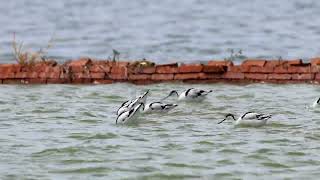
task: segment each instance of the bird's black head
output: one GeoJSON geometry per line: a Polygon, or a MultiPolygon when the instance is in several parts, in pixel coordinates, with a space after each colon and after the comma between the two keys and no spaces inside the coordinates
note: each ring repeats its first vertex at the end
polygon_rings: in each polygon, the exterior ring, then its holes
{"type": "Polygon", "coordinates": [[[162,101],[168,98],[173,95],[179,96],[178,92],[176,90],[172,90],[169,94],[169,95],[161,99],[161,101],[162,101]]]}
{"type": "Polygon", "coordinates": [[[233,120],[236,121],[235,116],[233,114],[230,113],[226,114],[225,118],[223,120],[217,123],[220,124],[226,120],[227,120],[228,117],[232,117],[233,120]]]}

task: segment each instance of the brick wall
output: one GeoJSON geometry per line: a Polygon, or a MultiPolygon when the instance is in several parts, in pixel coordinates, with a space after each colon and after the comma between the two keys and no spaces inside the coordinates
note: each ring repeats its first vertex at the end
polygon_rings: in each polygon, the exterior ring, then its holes
{"type": "Polygon", "coordinates": [[[106,61],[102,60],[98,61],[87,58],[80,59],[71,61],[61,64],[46,62],[37,63],[33,65],[27,65],[23,66],[18,64],[0,64],[0,83],[5,84],[51,84],[55,83],[62,84],[83,84],[87,83],[100,84],[108,84],[116,82],[128,82],[138,84],[146,84],[164,82],[208,83],[224,82],[241,83],[259,82],[282,83],[320,83],[320,58],[312,58],[310,63],[305,63],[300,60],[276,60],[248,59],[244,61],[239,66],[230,61],[209,61],[204,64],[186,64],[178,65],[177,63],[165,64],[160,64],[150,67],[135,67],[128,62],[123,61],[117,62],[106,61]]]}

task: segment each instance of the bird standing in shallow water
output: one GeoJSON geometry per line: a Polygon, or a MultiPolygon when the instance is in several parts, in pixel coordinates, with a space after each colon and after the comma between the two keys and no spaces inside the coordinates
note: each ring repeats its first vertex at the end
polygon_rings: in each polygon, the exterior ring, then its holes
{"type": "Polygon", "coordinates": [[[188,89],[180,94],[180,96],[176,90],[171,91],[168,96],[165,97],[161,100],[164,100],[173,95],[175,95],[177,96],[179,101],[184,101],[182,100],[189,101],[200,101],[204,100],[207,95],[213,91],[211,90],[207,91],[194,88],[190,88],[188,89]]]}
{"type": "Polygon", "coordinates": [[[219,124],[225,121],[228,117],[232,117],[235,122],[235,125],[239,125],[256,126],[254,127],[265,125],[268,119],[269,119],[273,116],[272,115],[266,114],[262,114],[251,112],[247,112],[241,116],[237,120],[233,114],[227,114],[225,118],[226,119],[224,119],[217,124],[219,124]]]}

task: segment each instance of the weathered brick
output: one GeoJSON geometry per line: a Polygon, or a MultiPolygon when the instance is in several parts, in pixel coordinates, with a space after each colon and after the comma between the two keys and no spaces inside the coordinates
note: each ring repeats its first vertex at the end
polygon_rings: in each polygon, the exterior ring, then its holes
{"type": "Polygon", "coordinates": [[[157,65],[156,68],[156,73],[165,74],[169,74],[178,73],[178,67],[177,63],[173,63],[175,64],[171,64],[157,65]]]}
{"type": "Polygon", "coordinates": [[[320,65],[312,65],[311,68],[311,73],[316,73],[320,72],[320,65]]]}
{"type": "Polygon", "coordinates": [[[141,73],[150,74],[152,74],[156,72],[156,67],[146,67],[142,68],[142,69],[141,73]]]}
{"type": "Polygon", "coordinates": [[[90,79],[91,78],[89,73],[73,73],[72,75],[74,79],[90,79]]]}
{"type": "Polygon", "coordinates": [[[313,73],[306,73],[302,74],[292,74],[292,79],[295,80],[311,80],[315,79],[315,74],[313,73]]]}
{"type": "Polygon", "coordinates": [[[244,73],[238,72],[228,72],[224,73],[223,77],[226,79],[240,79],[238,80],[243,79],[246,77],[244,77],[244,73]]]}
{"type": "Polygon", "coordinates": [[[194,73],[201,72],[203,68],[203,65],[199,64],[191,64],[187,65],[182,65],[178,67],[178,69],[179,73],[194,73]]]}
{"type": "Polygon", "coordinates": [[[256,80],[267,80],[268,78],[268,74],[258,73],[245,73],[245,79],[256,80]]]}
{"type": "Polygon", "coordinates": [[[89,69],[90,72],[97,73],[109,73],[111,68],[110,67],[110,66],[99,64],[93,64],[89,69]]]}
{"type": "Polygon", "coordinates": [[[224,74],[218,73],[200,73],[199,75],[199,79],[203,79],[201,80],[208,79],[222,79],[224,76],[224,74]]]}
{"type": "Polygon", "coordinates": [[[288,72],[291,73],[309,73],[311,72],[311,68],[310,65],[306,65],[308,66],[289,66],[288,68],[288,72]]]}
{"type": "Polygon", "coordinates": [[[228,72],[233,72],[238,73],[242,72],[242,67],[240,65],[236,65],[234,66],[229,66],[228,68],[228,72]]]}
{"type": "Polygon", "coordinates": [[[20,71],[21,67],[20,65],[10,64],[0,64],[0,73],[15,73],[20,71]]]}
{"type": "Polygon", "coordinates": [[[130,74],[128,79],[131,80],[150,80],[151,79],[151,75],[149,74],[130,74]]]}
{"type": "Polygon", "coordinates": [[[180,74],[175,74],[174,77],[175,80],[181,80],[194,79],[198,79],[200,78],[200,74],[202,73],[181,73],[183,74],[178,73],[180,74]]]}
{"type": "Polygon", "coordinates": [[[94,72],[90,73],[90,77],[94,79],[104,79],[105,75],[105,73],[92,73],[94,72]]]}
{"type": "Polygon", "coordinates": [[[174,74],[152,74],[151,79],[154,80],[173,80],[174,78],[174,74]]]}
{"type": "Polygon", "coordinates": [[[279,74],[283,73],[285,73],[283,74],[288,73],[288,68],[282,64],[282,65],[275,67],[274,66],[274,71],[275,73],[279,73],[279,74]]]}
{"type": "Polygon", "coordinates": [[[127,67],[121,66],[113,66],[111,69],[111,74],[127,74],[127,67]]]}
{"type": "Polygon", "coordinates": [[[203,67],[203,72],[219,73],[223,73],[226,72],[227,68],[226,66],[216,65],[206,65],[204,66],[203,67]]]}
{"type": "Polygon", "coordinates": [[[268,74],[268,79],[271,80],[288,80],[292,79],[292,75],[290,74],[279,74],[275,73],[273,74],[268,74]]]}
{"type": "Polygon", "coordinates": [[[37,72],[27,72],[27,78],[31,79],[38,78],[39,78],[39,73],[37,72]]]}
{"type": "Polygon", "coordinates": [[[56,71],[58,72],[54,71],[49,73],[48,78],[56,79],[60,78],[60,71],[56,71]]]}
{"type": "Polygon", "coordinates": [[[114,80],[127,80],[128,78],[126,74],[109,74],[109,77],[114,80]]]}
{"type": "Polygon", "coordinates": [[[49,73],[44,72],[40,72],[38,76],[40,77],[38,78],[46,79],[44,78],[49,78],[49,73]]]}
{"type": "Polygon", "coordinates": [[[249,72],[254,73],[272,73],[274,71],[274,67],[270,66],[261,67],[259,66],[252,66],[254,67],[250,67],[249,72]]]}
{"type": "Polygon", "coordinates": [[[317,58],[312,58],[311,57],[310,62],[312,66],[316,66],[320,65],[320,57],[315,57],[317,58]]]}
{"type": "Polygon", "coordinates": [[[21,79],[26,78],[27,78],[27,72],[18,72],[15,74],[15,78],[21,79]]]}

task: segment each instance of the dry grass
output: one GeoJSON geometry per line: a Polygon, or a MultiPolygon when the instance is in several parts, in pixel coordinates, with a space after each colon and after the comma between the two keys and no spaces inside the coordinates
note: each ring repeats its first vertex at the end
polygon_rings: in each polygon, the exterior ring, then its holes
{"type": "Polygon", "coordinates": [[[48,50],[52,47],[53,38],[51,38],[48,42],[47,46],[43,48],[41,48],[37,51],[30,51],[24,50],[24,46],[23,42],[17,42],[16,39],[15,32],[13,35],[12,48],[13,46],[13,52],[16,62],[22,65],[32,65],[38,62],[41,62],[46,61],[45,56],[46,55],[48,50]]]}

